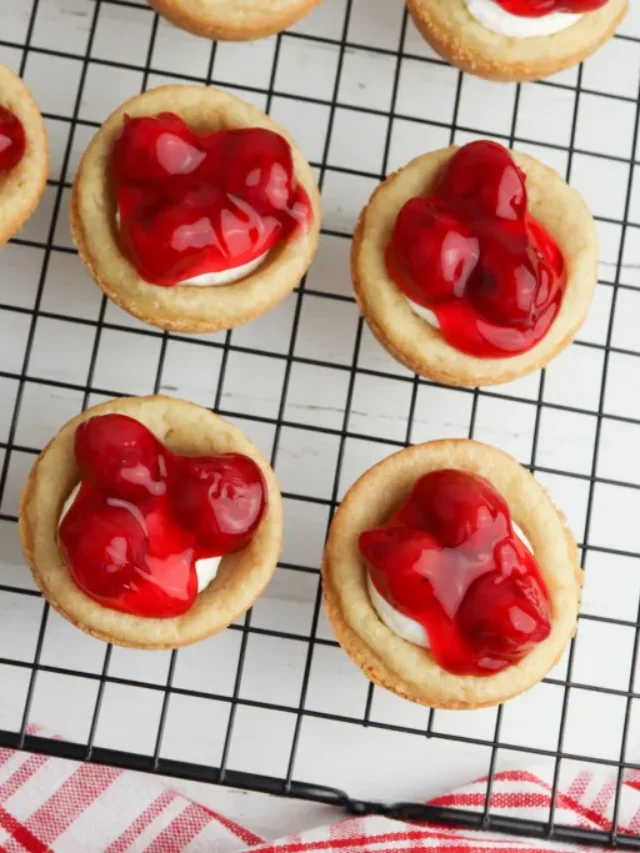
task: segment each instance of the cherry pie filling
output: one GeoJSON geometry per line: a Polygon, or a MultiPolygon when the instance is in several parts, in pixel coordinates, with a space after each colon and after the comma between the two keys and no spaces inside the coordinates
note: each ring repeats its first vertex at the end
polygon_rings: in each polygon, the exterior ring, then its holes
{"type": "Polygon", "coordinates": [[[566,287],[567,278],[564,258],[555,240],[529,212],[524,175],[505,148],[493,142],[481,141],[461,147],[451,159],[431,196],[411,198],[399,211],[386,252],[387,272],[406,297],[418,306],[434,313],[443,338],[456,349],[480,358],[504,358],[528,351],[545,336],[557,316],[566,287]]]}
{"type": "Polygon", "coordinates": [[[119,239],[121,249],[145,282],[168,287],[187,282],[202,275],[220,273],[260,262],[272,249],[308,227],[312,217],[312,206],[305,189],[297,183],[291,147],[283,137],[271,130],[256,128],[199,132],[190,127],[182,118],[171,113],[162,113],[156,116],[133,118],[125,117],[124,125],[112,151],[111,166],[119,217],[119,239]]]}
{"type": "Polygon", "coordinates": [[[483,478],[457,470],[443,469],[426,474],[416,482],[408,497],[384,525],[360,534],[359,548],[376,591],[397,611],[420,624],[425,630],[434,659],[443,669],[458,675],[489,676],[517,663],[551,633],[551,618],[548,591],[534,556],[514,530],[508,506],[499,493],[483,478]]]}
{"type": "Polygon", "coordinates": [[[237,552],[250,542],[267,508],[267,488],[259,467],[251,458],[235,453],[206,457],[187,457],[168,450],[141,422],[118,413],[90,418],[78,427],[75,437],[75,455],[81,477],[81,486],[59,526],[59,545],[74,581],[83,592],[107,608],[142,617],[167,618],[179,616],[190,610],[198,594],[197,561],[237,552]]]}
{"type": "Polygon", "coordinates": [[[609,0],[494,0],[498,5],[511,14],[523,17],[542,17],[556,12],[578,14],[594,11],[606,5],[609,0]]]}
{"type": "Polygon", "coordinates": [[[11,171],[21,162],[26,150],[26,135],[22,124],[15,114],[5,107],[0,106],[0,176],[4,173],[11,171]]]}

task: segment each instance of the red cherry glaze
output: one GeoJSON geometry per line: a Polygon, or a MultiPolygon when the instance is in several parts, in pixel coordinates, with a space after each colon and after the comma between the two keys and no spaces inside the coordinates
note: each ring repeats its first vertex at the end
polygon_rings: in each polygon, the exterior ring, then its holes
{"type": "Polygon", "coordinates": [[[111,162],[120,219],[119,231],[121,248],[144,280],[162,286],[170,286],[202,274],[219,272],[251,263],[310,222],[311,204],[306,192],[296,181],[291,147],[285,139],[273,131],[256,128],[197,133],[179,117],[170,113],[163,113],[153,117],[126,118],[122,132],[114,146],[111,162]]]}
{"type": "Polygon", "coordinates": [[[462,675],[490,675],[519,661],[551,632],[551,623],[547,589],[535,559],[514,531],[509,510],[504,500],[489,483],[480,477],[456,470],[439,470],[426,475],[417,481],[408,498],[384,526],[362,533],[358,544],[376,590],[398,611],[421,624],[427,633],[434,658],[447,671],[462,675]]]}
{"type": "Polygon", "coordinates": [[[18,118],[6,107],[0,106],[0,174],[12,170],[23,158],[26,148],[26,136],[23,126],[18,118]]]}
{"type": "Polygon", "coordinates": [[[525,17],[542,17],[555,12],[561,12],[579,14],[594,11],[606,5],[609,0],[494,0],[508,12],[515,15],[525,17]]]}
{"type": "Polygon", "coordinates": [[[193,458],[179,455],[165,448],[145,426],[130,417],[113,414],[95,417],[83,423],[76,432],[75,452],[82,479],[81,488],[59,526],[60,546],[75,582],[85,593],[108,608],[142,617],[168,618],[184,614],[192,607],[198,592],[196,561],[236,552],[248,544],[261,521],[267,505],[267,488],[257,463],[240,454],[193,458]]]}
{"type": "Polygon", "coordinates": [[[544,337],[557,315],[566,284],[566,270],[563,256],[556,242],[540,223],[528,213],[525,179],[507,150],[496,143],[481,141],[462,147],[452,158],[433,195],[410,199],[399,212],[386,253],[388,273],[409,299],[435,313],[444,339],[459,350],[481,358],[497,358],[515,355],[529,350],[544,337]]]}

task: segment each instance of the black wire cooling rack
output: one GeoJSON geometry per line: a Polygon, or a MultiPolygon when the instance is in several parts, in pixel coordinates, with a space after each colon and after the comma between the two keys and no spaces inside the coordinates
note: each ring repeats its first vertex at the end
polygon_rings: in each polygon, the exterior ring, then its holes
{"type": "MultiPolygon", "coordinates": [[[[638,508],[640,481],[633,458],[640,416],[637,400],[638,340],[623,322],[634,322],[634,244],[639,234],[632,180],[640,119],[640,27],[629,26],[598,59],[554,79],[524,86],[487,86],[452,70],[419,43],[399,0],[330,0],[305,22],[269,41],[268,53],[258,55],[262,85],[227,71],[229,48],[192,39],[194,75],[189,62],[167,68],[157,57],[171,53],[171,38],[190,39],[159,20],[142,0],[0,0],[0,60],[13,65],[39,95],[44,77],[49,77],[42,105],[58,161],[36,229],[17,236],[0,257],[0,326],[7,345],[0,344],[0,380],[5,388],[0,503],[3,614],[27,604],[37,614],[26,653],[12,643],[21,625],[0,633],[0,698],[17,679],[23,686],[16,721],[0,729],[0,746],[340,805],[354,815],[371,812],[560,841],[640,849],[640,836],[619,831],[625,772],[640,769],[640,752],[635,750],[634,709],[640,697],[635,677],[640,623],[638,588],[624,595],[624,605],[586,608],[561,670],[544,681],[554,692],[555,723],[550,743],[512,736],[511,705],[496,710],[485,733],[438,726],[441,712],[427,712],[423,727],[376,715],[378,689],[369,684],[359,713],[315,708],[310,699],[315,667],[325,651],[340,652],[323,626],[318,555],[282,562],[278,571],[288,578],[305,575],[309,582],[309,619],[305,630],[259,626],[251,613],[228,630],[238,640],[230,688],[209,689],[204,667],[199,688],[178,683],[179,652],[172,652],[162,679],[118,675],[111,646],[101,646],[99,667],[83,667],[45,653],[53,618],[15,555],[16,490],[41,445],[33,399],[43,389],[80,409],[104,397],[169,390],[169,363],[175,345],[187,341],[192,358],[213,359],[219,368],[207,404],[226,416],[267,432],[272,463],[280,477],[285,501],[318,512],[323,535],[342,494],[366,463],[438,431],[482,437],[524,415],[529,429],[519,458],[563,501],[579,491],[576,530],[587,575],[614,586],[640,570],[633,529],[609,542],[604,532],[611,507],[638,508]],[[110,107],[157,82],[195,82],[229,87],[272,112],[323,115],[323,130],[312,159],[325,200],[324,257],[292,296],[272,347],[250,332],[196,338],[165,334],[126,319],[95,292],[94,313],[78,306],[75,290],[63,300],[65,271],[81,267],[65,229],[69,191],[79,153],[102,118],[89,108],[102,72],[110,107]],[[444,144],[489,134],[513,146],[544,153],[582,187],[590,175],[589,197],[605,241],[604,262],[593,323],[559,366],[501,390],[442,390],[401,370],[371,345],[348,288],[331,281],[335,253],[346,263],[351,220],[377,182],[427,138],[444,144]],[[311,761],[300,770],[301,746],[309,720],[341,728],[354,743],[367,732],[402,736],[425,755],[425,778],[435,779],[457,747],[480,750],[477,776],[487,775],[485,804],[476,812],[421,805],[417,789],[412,802],[395,804],[394,788],[375,800],[338,778],[329,786],[311,761]],[[568,761],[614,775],[612,832],[570,828],[555,821],[561,767],[568,761]],[[493,780],[505,754],[522,764],[543,760],[551,767],[551,809],[543,824],[494,813],[493,780]],[[217,761],[164,756],[169,708],[176,699],[221,703],[226,712],[217,761]],[[103,745],[99,734],[106,693],[115,687],[151,690],[158,702],[152,748],[142,753],[103,745]],[[256,640],[295,643],[300,670],[295,702],[243,692],[249,645],[256,640]],[[273,773],[238,769],[233,759],[238,717],[248,709],[259,715],[285,715],[289,733],[273,773]],[[55,738],[34,729],[34,697],[45,678],[62,704],[69,678],[82,679],[94,689],[86,732],[55,738]],[[258,359],[278,376],[278,390],[267,412],[228,392],[232,366],[239,357],[258,359]],[[614,643],[608,630],[623,633],[630,657],[619,685],[581,664],[578,649],[582,632],[599,632],[597,643],[614,643]],[[341,388],[340,405],[329,406],[332,420],[296,413],[301,369],[329,371],[341,388]],[[128,335],[153,353],[153,373],[133,386],[103,368],[128,335]],[[291,465],[305,465],[304,441],[316,438],[332,446],[323,488],[290,488],[291,465]],[[348,341],[338,354],[305,346],[314,335],[313,317],[335,310],[350,318],[324,331],[334,342],[348,326],[348,341]],[[361,411],[372,403],[362,389],[378,382],[402,399],[403,415],[388,426],[384,410],[361,411]],[[54,369],[76,334],[83,339],[88,362],[83,382],[54,369]],[[575,748],[572,696],[594,709],[592,742],[584,749],[575,748]],[[378,63],[384,67],[384,93],[369,93],[366,74],[378,63]],[[360,125],[364,144],[341,155],[337,142],[360,125]],[[104,21],[121,18],[119,35],[105,51],[104,21]],[[332,74],[306,66],[309,49],[327,58],[332,74]],[[19,263],[23,299],[4,286],[19,263]],[[614,750],[603,751],[597,744],[607,728],[615,729],[614,750]],[[588,437],[581,461],[576,461],[574,427],[588,437]],[[143,60],[131,62],[129,20],[143,60]],[[616,716],[597,710],[599,700],[616,702],[616,716]],[[612,444],[625,449],[626,462],[612,461],[612,444]],[[308,90],[294,82],[297,56],[308,90]],[[562,438],[556,455],[545,452],[552,438],[562,438]],[[564,142],[554,141],[559,122],[567,129],[564,142]],[[382,144],[379,157],[368,148],[373,136],[382,144]],[[130,90],[120,97],[118,86],[125,75],[130,90]],[[573,387],[588,389],[586,398],[573,396],[573,387]],[[59,38],[61,32],[76,32],[77,41],[59,38]],[[428,749],[438,743],[436,765],[428,749]],[[547,96],[554,109],[538,108],[547,96]],[[597,192],[615,193],[615,202],[597,192]]],[[[523,432],[515,426],[504,442],[521,441],[523,432]]],[[[328,735],[322,751],[330,754],[337,746],[328,735]]]]}

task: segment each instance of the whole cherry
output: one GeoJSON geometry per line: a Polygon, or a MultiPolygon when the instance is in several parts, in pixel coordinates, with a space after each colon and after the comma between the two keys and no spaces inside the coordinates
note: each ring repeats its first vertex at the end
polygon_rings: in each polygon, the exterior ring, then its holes
{"type": "Polygon", "coordinates": [[[170,617],[182,615],[191,607],[197,594],[197,577],[193,567],[193,549],[185,548],[161,558],[149,554],[148,533],[144,516],[135,505],[113,498],[105,498],[97,493],[86,499],[73,504],[60,525],[60,543],[68,566],[77,585],[90,596],[114,609],[144,617],[170,617]]]}
{"type": "Polygon", "coordinates": [[[267,493],[266,484],[259,466],[251,458],[238,454],[230,453],[221,456],[200,458],[177,457],[172,467],[172,486],[170,494],[173,511],[177,520],[194,533],[204,548],[208,546],[215,549],[216,553],[224,554],[239,550],[246,545],[259,525],[267,506],[267,493]]]}
{"type": "Polygon", "coordinates": [[[204,159],[206,154],[200,150],[195,134],[183,120],[171,113],[162,113],[157,116],[125,117],[122,130],[114,145],[113,158],[116,180],[133,184],[145,184],[171,177],[192,175],[204,159]]]}
{"type": "Polygon", "coordinates": [[[247,130],[227,131],[226,154],[221,171],[223,187],[231,196],[240,197],[262,215],[267,215],[290,210],[295,196],[296,185],[291,147],[283,137],[269,130],[261,128],[254,128],[247,130]]]}
{"type": "Polygon", "coordinates": [[[462,147],[452,157],[437,189],[438,195],[449,202],[454,208],[458,204],[464,205],[465,217],[486,217],[510,220],[522,220],[527,213],[527,197],[524,177],[507,149],[497,143],[481,140],[462,147]]]}
{"type": "MultiPolygon", "coordinates": [[[[551,632],[549,609],[547,597],[539,582],[537,570],[526,573],[514,571],[508,577],[498,572],[483,575],[472,584],[463,601],[458,614],[458,621],[463,631],[481,655],[503,661],[517,661],[535,645],[545,640],[551,632]]],[[[526,565],[531,559],[524,546],[520,546],[519,561],[526,565]]]]}
{"type": "Polygon", "coordinates": [[[12,170],[21,160],[24,155],[26,147],[26,136],[23,126],[17,116],[5,107],[0,106],[0,173],[12,170]]]}
{"type": "Polygon", "coordinates": [[[147,428],[134,418],[114,413],[86,420],[77,428],[75,436],[75,451],[76,459],[83,481],[93,484],[100,491],[114,498],[135,502],[143,501],[165,495],[167,491],[167,462],[168,452],[147,428]]]}
{"type": "Polygon", "coordinates": [[[404,205],[397,217],[387,256],[389,267],[404,281],[411,285],[418,299],[427,304],[436,304],[464,294],[468,282],[476,267],[480,254],[479,241],[464,224],[453,215],[445,203],[436,198],[414,198],[404,205]]]}

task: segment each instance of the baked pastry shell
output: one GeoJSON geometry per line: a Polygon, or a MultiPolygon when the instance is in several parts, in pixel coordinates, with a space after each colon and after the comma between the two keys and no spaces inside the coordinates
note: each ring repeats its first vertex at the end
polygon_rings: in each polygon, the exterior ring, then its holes
{"type": "Polygon", "coordinates": [[[39,109],[31,93],[22,80],[5,66],[0,65],[0,105],[9,109],[22,123],[26,137],[26,149],[22,159],[15,168],[5,174],[0,174],[0,246],[9,240],[19,230],[35,211],[45,189],[49,171],[49,154],[45,125],[39,109]]]}
{"type": "Polygon", "coordinates": [[[576,65],[593,53],[613,35],[629,9],[628,0],[611,0],[599,10],[586,14],[574,25],[553,35],[525,38],[508,37],[490,30],[473,18],[464,0],[407,0],[410,13],[417,27],[430,45],[449,62],[464,71],[492,80],[520,82],[541,79],[576,65]]]}
{"type": "Polygon", "coordinates": [[[295,288],[308,269],[317,247],[321,217],[320,194],[310,166],[288,133],[256,107],[224,92],[206,86],[163,86],[134,97],[117,109],[105,122],[92,140],[83,157],[74,183],[71,207],[71,226],[73,238],[82,259],[94,278],[108,297],[125,310],[144,321],[163,329],[184,332],[213,332],[241,325],[273,308],[295,288]],[[121,130],[125,114],[131,117],[154,115],[163,112],[174,112],[197,131],[265,127],[285,137],[292,147],[296,178],[308,193],[312,207],[312,221],[307,228],[277,245],[257,270],[245,278],[228,285],[207,287],[180,285],[164,287],[144,282],[120,249],[116,220],[117,206],[110,175],[110,156],[113,144],[121,130]]]}
{"type": "Polygon", "coordinates": [[[539,682],[561,657],[568,641],[575,632],[582,580],[576,545],[563,517],[537,482],[516,460],[498,449],[470,440],[444,440],[413,446],[389,457],[365,473],[348,492],[332,521],[322,566],[324,602],[330,621],[339,643],[372,682],[410,700],[433,708],[470,709],[495,705],[515,696],[539,682]],[[455,675],[440,667],[429,652],[404,640],[391,631],[379,618],[371,603],[367,589],[366,568],[357,548],[360,533],[387,521],[392,512],[407,496],[417,479],[430,471],[453,467],[484,477],[503,495],[509,505],[513,521],[521,528],[531,545],[549,592],[553,629],[548,639],[537,645],[522,661],[494,675],[483,677],[455,675]]]}
{"type": "Polygon", "coordinates": [[[525,172],[530,213],[545,226],[558,243],[567,265],[567,285],[557,317],[544,338],[527,352],[509,358],[483,359],[464,353],[447,343],[439,331],[417,315],[388,273],[385,261],[385,251],[401,208],[413,197],[429,195],[434,189],[440,174],[459,147],[452,146],[420,156],[386,179],[376,190],[362,213],[354,234],[351,256],[352,277],[357,302],[372,331],[385,348],[398,360],[420,375],[448,385],[472,387],[504,383],[545,366],[574,339],[587,316],[598,277],[599,241],[593,217],[579,193],[567,184],[557,172],[528,155],[511,151],[516,164],[525,172]]]}
{"type": "Polygon", "coordinates": [[[266,587],[274,573],[282,542],[282,501],[275,476],[268,462],[240,430],[210,411],[192,403],[161,396],[122,398],[95,406],[68,422],[40,454],[32,469],[22,495],[19,528],[22,544],[37,586],[55,609],[82,630],[100,639],[123,646],[147,649],[175,648],[193,643],[219,632],[248,610],[266,587]],[[58,525],[63,505],[80,478],[74,455],[74,439],[77,426],[92,417],[115,412],[130,416],[144,424],[171,450],[191,456],[238,452],[250,457],[260,466],[268,488],[268,509],[252,540],[243,550],[222,558],[217,576],[197,598],[192,608],[180,617],[164,619],[141,618],[104,607],[83,593],[73,580],[58,545],[58,525]]]}
{"type": "Polygon", "coordinates": [[[313,10],[323,0],[272,0],[267,4],[262,0],[194,0],[149,0],[150,5],[160,14],[176,25],[197,35],[216,40],[250,40],[265,37],[284,30],[313,10]]]}

